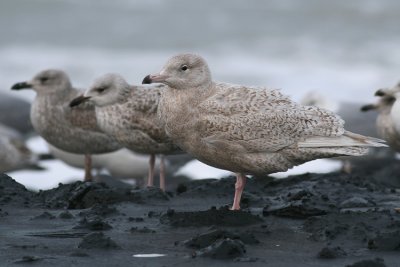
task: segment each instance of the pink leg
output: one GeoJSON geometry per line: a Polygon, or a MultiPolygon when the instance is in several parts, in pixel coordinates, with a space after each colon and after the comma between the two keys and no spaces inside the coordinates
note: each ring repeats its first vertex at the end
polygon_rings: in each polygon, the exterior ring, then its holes
{"type": "Polygon", "coordinates": [[[163,191],[165,191],[165,162],[164,155],[160,155],[160,189],[163,191]]]}
{"type": "Polygon", "coordinates": [[[92,167],[92,160],[91,155],[87,154],[85,154],[85,172],[84,181],[92,181],[93,179],[91,171],[92,167]]]}
{"type": "Polygon", "coordinates": [[[150,155],[149,164],[149,171],[147,185],[149,187],[153,187],[154,185],[154,175],[155,159],[155,155],[153,154],[150,155]]]}
{"type": "Polygon", "coordinates": [[[238,173],[236,174],[237,178],[235,185],[235,194],[232,208],[230,209],[233,210],[240,210],[240,202],[243,190],[245,186],[246,182],[246,177],[244,174],[238,173]]]}

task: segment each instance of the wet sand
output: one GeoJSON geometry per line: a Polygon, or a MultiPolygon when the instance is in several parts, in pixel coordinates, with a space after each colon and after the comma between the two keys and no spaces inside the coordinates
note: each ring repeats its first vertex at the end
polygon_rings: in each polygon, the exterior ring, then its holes
{"type": "Polygon", "coordinates": [[[37,193],[29,191],[6,175],[0,175],[0,266],[190,266],[350,266],[375,267],[400,265],[400,214],[393,210],[400,205],[400,164],[394,160],[372,159],[357,162],[352,174],[333,173],[327,174],[306,174],[279,180],[268,177],[257,177],[248,180],[242,202],[243,211],[228,211],[233,196],[235,177],[192,181],[186,181],[182,178],[165,193],[156,188],[144,189],[133,189],[128,186],[77,182],[37,193]]]}

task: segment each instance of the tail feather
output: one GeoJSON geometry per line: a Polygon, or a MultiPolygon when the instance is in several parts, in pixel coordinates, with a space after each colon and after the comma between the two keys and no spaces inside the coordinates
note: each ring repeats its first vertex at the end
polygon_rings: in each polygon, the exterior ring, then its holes
{"type": "Polygon", "coordinates": [[[316,136],[310,137],[298,143],[298,148],[313,148],[334,147],[344,147],[342,148],[351,147],[387,147],[385,141],[377,138],[364,136],[347,131],[343,135],[339,136],[328,137],[322,136],[316,136]]]}

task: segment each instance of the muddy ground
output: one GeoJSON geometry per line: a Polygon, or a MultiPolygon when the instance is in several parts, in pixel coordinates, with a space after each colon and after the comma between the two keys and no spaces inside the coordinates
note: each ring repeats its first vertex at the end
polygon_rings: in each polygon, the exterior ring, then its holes
{"type": "Polygon", "coordinates": [[[267,177],[257,177],[248,180],[242,203],[243,211],[232,211],[228,209],[233,197],[235,179],[230,177],[219,180],[212,179],[192,181],[170,178],[170,189],[166,194],[155,188],[140,189],[122,185],[78,182],[65,185],[60,184],[58,188],[37,193],[28,191],[10,177],[4,174],[0,176],[0,266],[205,266],[298,266],[342,266],[365,267],[400,266],[400,214],[393,209],[400,206],[400,164],[394,160],[374,159],[357,162],[352,173],[308,174],[278,180],[267,177]],[[160,257],[151,257],[147,254],[164,254],[160,257]]]}

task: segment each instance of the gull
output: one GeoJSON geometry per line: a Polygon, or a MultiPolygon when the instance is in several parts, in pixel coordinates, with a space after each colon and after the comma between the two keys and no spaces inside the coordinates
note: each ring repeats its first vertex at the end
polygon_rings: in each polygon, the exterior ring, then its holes
{"type": "Polygon", "coordinates": [[[81,94],[80,91],[72,87],[70,80],[66,73],[60,70],[53,69],[49,69],[40,72],[36,75],[30,81],[17,83],[12,86],[12,90],[18,90],[30,88],[36,92],[36,96],[32,104],[30,114],[30,118],[35,131],[49,143],[58,148],[71,153],[81,154],[85,154],[85,181],[92,181],[91,168],[91,154],[97,154],[115,151],[121,147],[114,138],[110,137],[101,131],[97,125],[94,106],[89,104],[83,105],[77,109],[71,109],[68,104],[74,98],[81,94]]]}
{"type": "Polygon", "coordinates": [[[314,159],[350,155],[357,156],[367,154],[368,147],[385,146],[381,140],[356,134],[345,130],[343,120],[330,111],[312,106],[303,106],[292,101],[278,90],[261,87],[253,87],[212,81],[210,69],[203,58],[194,54],[179,54],[169,59],[160,72],[144,78],[143,83],[162,83],[166,85],[160,101],[158,112],[165,125],[166,132],[176,144],[199,160],[209,165],[236,173],[235,194],[231,210],[240,210],[240,200],[246,181],[246,174],[263,175],[287,170],[294,166],[314,159]]]}
{"type": "MultiPolygon", "coordinates": [[[[380,98],[377,103],[365,105],[361,107],[361,111],[378,110],[378,115],[376,119],[376,127],[379,135],[387,142],[391,149],[397,152],[400,152],[400,101],[398,101],[400,98],[400,83],[392,88],[388,88],[380,89],[376,91],[375,96],[381,97],[380,98]]],[[[396,212],[400,212],[400,208],[395,208],[396,212]]]]}
{"type": "Polygon", "coordinates": [[[391,148],[397,152],[400,152],[400,101],[396,100],[400,98],[400,84],[399,84],[392,88],[388,88],[380,89],[376,91],[375,96],[381,97],[380,98],[377,103],[365,105],[361,107],[361,111],[378,110],[378,115],[376,119],[376,126],[379,136],[385,140],[391,148]]]}
{"type": "Polygon", "coordinates": [[[27,137],[34,132],[30,119],[29,115],[31,106],[29,102],[21,98],[12,95],[8,92],[6,93],[0,92],[0,123],[4,125],[12,128],[16,130],[23,135],[25,139],[27,137]]]}
{"type": "Polygon", "coordinates": [[[164,155],[169,154],[180,153],[181,151],[166,134],[163,125],[157,115],[158,104],[163,86],[154,86],[151,88],[143,86],[130,86],[123,77],[117,74],[110,73],[102,76],[96,79],[91,87],[81,96],[70,102],[71,107],[77,106],[85,102],[90,102],[94,104],[99,127],[106,133],[116,139],[121,145],[138,153],[150,154],[148,182],[147,186],[153,186],[155,154],[161,154],[160,173],[160,188],[165,191],[165,176],[164,155]]]}
{"type": "Polygon", "coordinates": [[[43,168],[37,165],[39,157],[32,152],[26,145],[20,133],[13,129],[4,125],[0,124],[0,172],[8,172],[23,169],[33,169],[38,170],[43,168]]]}

